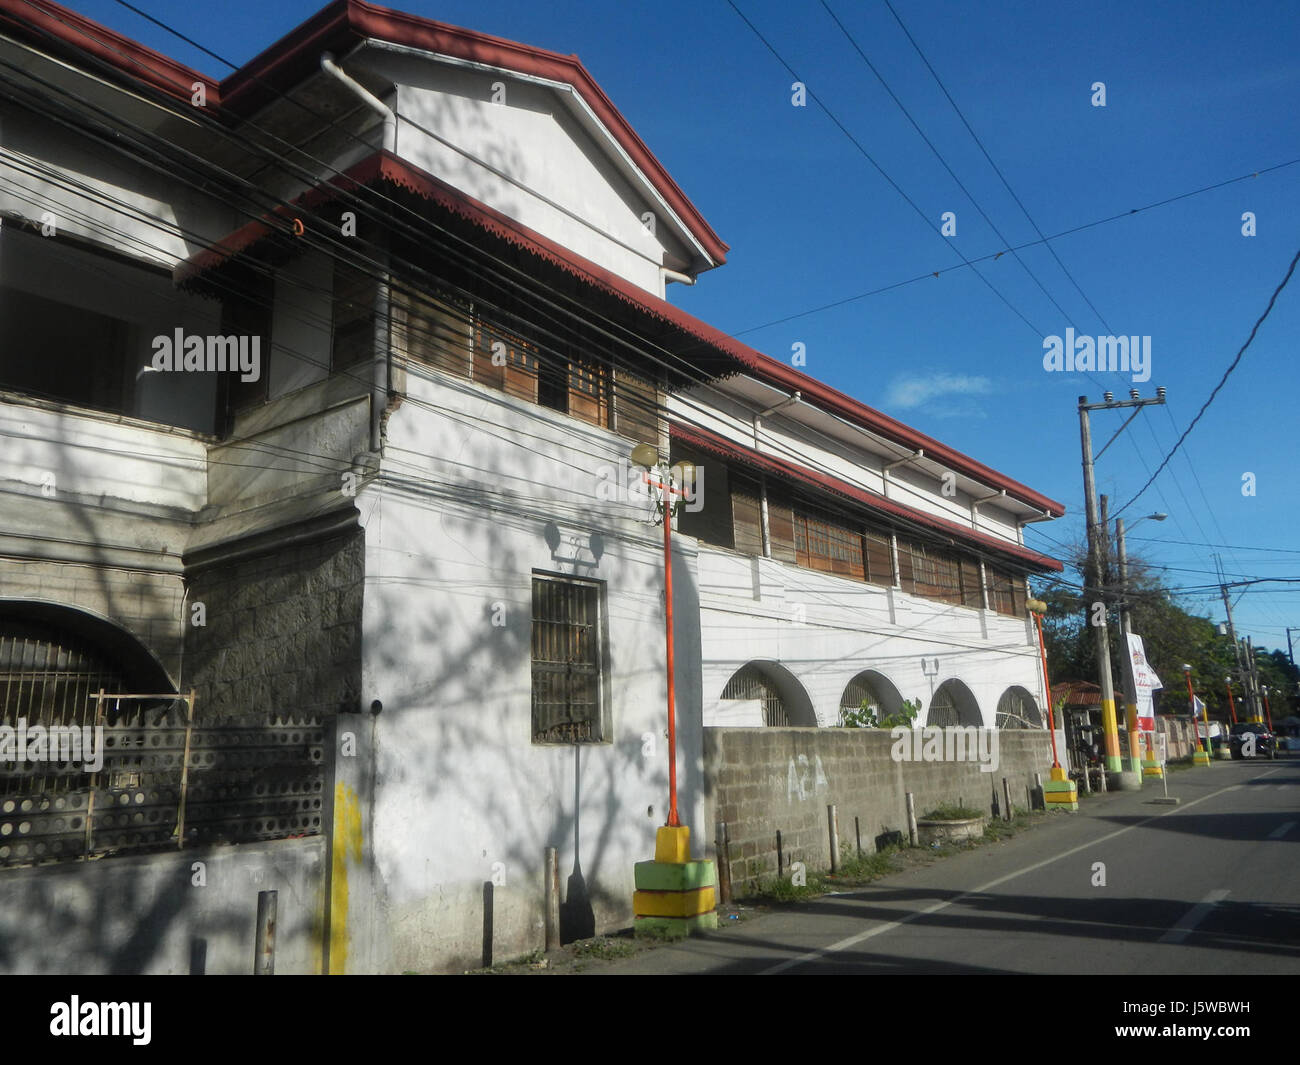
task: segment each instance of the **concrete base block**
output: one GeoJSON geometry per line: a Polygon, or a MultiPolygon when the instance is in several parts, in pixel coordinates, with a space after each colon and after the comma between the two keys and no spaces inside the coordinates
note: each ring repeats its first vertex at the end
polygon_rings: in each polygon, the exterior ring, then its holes
{"type": "Polygon", "coordinates": [[[634,924],[634,934],[638,936],[648,936],[674,938],[685,938],[689,935],[708,930],[716,930],[718,925],[716,911],[689,917],[636,917],[634,924]]]}
{"type": "Polygon", "coordinates": [[[1107,772],[1107,785],[1109,790],[1124,791],[1140,791],[1142,787],[1142,775],[1138,772],[1131,770],[1124,770],[1117,772],[1107,772]]]}
{"type": "Polygon", "coordinates": [[[1208,752],[1202,750],[1198,750],[1193,753],[1192,761],[1194,766],[1208,766],[1212,763],[1208,752]]]}
{"type": "MultiPolygon", "coordinates": [[[[1063,780],[1053,779],[1043,783],[1043,795],[1046,811],[1057,810],[1078,811],[1078,804],[1077,785],[1072,781],[1067,779],[1063,780]]],[[[1054,769],[1053,776],[1057,773],[1054,769]]]]}

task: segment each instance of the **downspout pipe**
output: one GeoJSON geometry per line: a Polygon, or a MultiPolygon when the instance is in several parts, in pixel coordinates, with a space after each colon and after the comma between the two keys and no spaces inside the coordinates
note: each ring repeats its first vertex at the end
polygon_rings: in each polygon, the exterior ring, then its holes
{"type": "MultiPolygon", "coordinates": [[[[374,298],[374,358],[372,362],[370,448],[376,455],[382,448],[382,420],[392,388],[390,293],[388,281],[388,256],[386,250],[380,253],[381,271],[374,298]]],[[[381,117],[383,123],[382,148],[386,153],[395,154],[397,134],[397,117],[394,111],[339,67],[332,53],[324,52],[320,59],[321,70],[341,84],[357,98],[381,117]]]]}

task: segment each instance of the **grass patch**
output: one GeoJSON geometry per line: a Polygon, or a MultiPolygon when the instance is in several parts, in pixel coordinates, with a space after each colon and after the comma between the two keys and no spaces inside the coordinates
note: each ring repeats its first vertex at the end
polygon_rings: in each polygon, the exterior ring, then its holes
{"type": "Polygon", "coordinates": [[[904,848],[900,846],[892,846],[873,853],[865,853],[853,856],[841,862],[841,867],[833,880],[857,883],[866,883],[902,869],[902,865],[896,860],[897,856],[904,848]]]}
{"type": "Polygon", "coordinates": [[[952,805],[940,805],[922,816],[921,820],[938,820],[942,821],[961,820],[985,817],[983,811],[962,806],[952,805]]]}
{"type": "Polygon", "coordinates": [[[628,957],[638,952],[635,944],[625,939],[606,937],[597,937],[571,944],[570,948],[573,954],[580,958],[590,958],[610,960],[628,957]]]}

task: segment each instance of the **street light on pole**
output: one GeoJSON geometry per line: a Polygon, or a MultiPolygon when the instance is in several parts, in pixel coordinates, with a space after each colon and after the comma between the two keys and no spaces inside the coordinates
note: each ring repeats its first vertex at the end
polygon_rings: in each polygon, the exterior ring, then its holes
{"type": "Polygon", "coordinates": [[[1233,681],[1230,675],[1225,680],[1229,702],[1232,722],[1236,724],[1238,720],[1235,711],[1235,702],[1233,696],[1231,681],[1233,681]]]}
{"type": "Polygon", "coordinates": [[[1044,806],[1049,809],[1078,810],[1077,787],[1064,768],[1060,766],[1055,733],[1054,712],[1051,696],[1049,675],[1042,629],[1042,617],[1048,606],[1043,600],[1027,599],[1026,606],[1035,622],[1039,644],[1048,714],[1053,761],[1049,780],[1043,787],[1044,806]]]}
{"type": "Polygon", "coordinates": [[[674,486],[671,472],[666,475],[660,470],[657,479],[654,471],[660,466],[660,457],[656,448],[648,443],[640,443],[631,450],[630,459],[636,465],[644,467],[646,471],[642,479],[650,486],[663,492],[660,504],[664,531],[665,613],[669,781],[669,807],[666,827],[681,827],[677,806],[676,767],[675,684],[675,669],[672,588],[671,529],[674,504],[671,496],[683,494],[682,489],[674,486]]]}
{"type": "Polygon", "coordinates": [[[668,933],[677,936],[717,927],[716,902],[716,870],[711,860],[691,861],[690,827],[681,823],[677,806],[675,686],[671,538],[672,518],[680,498],[689,495],[696,482],[694,466],[685,462],[667,470],[655,446],[644,442],[631,449],[631,463],[645,468],[644,483],[661,491],[659,510],[664,529],[664,570],[669,782],[669,808],[666,824],[656,829],[655,860],[636,863],[634,870],[634,926],[638,935],[668,933]]]}

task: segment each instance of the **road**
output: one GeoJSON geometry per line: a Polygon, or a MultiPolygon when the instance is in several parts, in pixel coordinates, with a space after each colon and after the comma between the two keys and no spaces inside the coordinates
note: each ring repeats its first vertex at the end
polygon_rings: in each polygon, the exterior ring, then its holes
{"type": "Polygon", "coordinates": [[[1051,822],[1014,838],[882,879],[865,889],[763,914],[708,935],[588,969],[591,974],[704,973],[719,974],[1034,973],[1270,975],[1300,973],[1300,756],[1223,763],[1171,773],[1168,793],[1181,799],[1178,807],[1154,805],[1160,786],[1086,799],[1077,815],[1054,813],[1051,822]]]}

